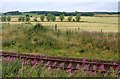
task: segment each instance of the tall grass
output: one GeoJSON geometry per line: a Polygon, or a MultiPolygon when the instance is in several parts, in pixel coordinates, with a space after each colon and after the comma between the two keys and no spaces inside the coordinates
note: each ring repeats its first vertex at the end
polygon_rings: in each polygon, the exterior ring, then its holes
{"type": "Polygon", "coordinates": [[[36,24],[35,26],[31,24],[11,24],[3,24],[2,29],[3,27],[3,32],[2,34],[3,40],[2,42],[3,50],[8,51],[18,52],[31,53],[42,53],[49,56],[56,56],[75,57],[82,57],[96,59],[101,59],[114,60],[118,60],[117,45],[117,41],[118,41],[117,37],[117,33],[112,33],[96,32],[92,32],[82,31],[79,29],[74,30],[76,31],[68,30],[64,31],[60,30],[56,27],[58,26],[52,27],[48,26],[44,26],[40,24],[36,24]]]}

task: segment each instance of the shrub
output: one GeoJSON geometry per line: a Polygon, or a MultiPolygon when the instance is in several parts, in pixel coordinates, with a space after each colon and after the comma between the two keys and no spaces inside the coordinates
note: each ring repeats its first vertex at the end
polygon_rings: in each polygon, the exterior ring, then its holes
{"type": "Polygon", "coordinates": [[[69,23],[72,19],[72,16],[69,16],[68,19],[69,23]]]}
{"type": "Polygon", "coordinates": [[[1,19],[2,23],[4,21],[6,21],[6,16],[2,16],[1,19]]]}
{"type": "Polygon", "coordinates": [[[79,22],[81,18],[80,19],[80,14],[76,14],[76,17],[75,18],[77,22],[79,22]]]}
{"type": "Polygon", "coordinates": [[[44,21],[45,17],[45,15],[41,15],[40,17],[41,21],[44,21]]]}
{"type": "Polygon", "coordinates": [[[62,22],[64,19],[64,14],[63,14],[59,16],[60,21],[62,22]]]}
{"type": "Polygon", "coordinates": [[[56,16],[52,15],[51,16],[51,21],[55,21],[56,20],[56,16]]]}
{"type": "Polygon", "coordinates": [[[11,21],[11,16],[8,16],[7,19],[7,21],[11,21]]]}
{"type": "Polygon", "coordinates": [[[28,21],[30,20],[30,17],[27,17],[25,18],[27,22],[28,21]]]}
{"type": "Polygon", "coordinates": [[[23,18],[25,17],[20,16],[18,19],[18,21],[23,21],[23,23],[25,19],[23,18]]]}
{"type": "Polygon", "coordinates": [[[49,22],[51,19],[51,13],[48,13],[46,17],[46,18],[49,22]]]}

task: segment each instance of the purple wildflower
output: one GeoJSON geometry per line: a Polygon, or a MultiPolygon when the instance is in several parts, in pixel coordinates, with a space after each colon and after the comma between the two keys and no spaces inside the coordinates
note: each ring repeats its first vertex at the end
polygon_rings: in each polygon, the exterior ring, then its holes
{"type": "Polygon", "coordinates": [[[86,59],[83,59],[82,62],[83,67],[87,62],[86,59]]]}
{"type": "Polygon", "coordinates": [[[32,66],[36,63],[35,62],[33,59],[31,62],[31,66],[32,66]]]}
{"type": "Polygon", "coordinates": [[[93,65],[93,70],[95,70],[96,72],[97,68],[96,65],[93,65]]]}
{"type": "Polygon", "coordinates": [[[103,71],[105,70],[104,65],[105,64],[103,64],[99,66],[99,68],[102,72],[103,71]]]}
{"type": "Polygon", "coordinates": [[[89,70],[89,65],[85,65],[83,68],[83,70],[89,70]]]}

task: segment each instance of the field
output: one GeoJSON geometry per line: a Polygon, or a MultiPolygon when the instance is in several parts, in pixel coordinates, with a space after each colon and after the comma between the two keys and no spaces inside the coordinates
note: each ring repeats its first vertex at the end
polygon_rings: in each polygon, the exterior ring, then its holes
{"type": "MultiPolygon", "coordinates": [[[[2,34],[0,35],[2,47],[1,47],[3,51],[16,52],[26,53],[39,54],[43,54],[46,56],[57,56],[68,57],[79,58],[96,59],[111,60],[109,61],[115,60],[119,60],[118,53],[118,26],[118,19],[116,15],[112,16],[106,16],[97,15],[92,17],[88,16],[82,16],[80,22],[68,22],[67,19],[68,16],[65,16],[65,18],[64,22],[60,22],[57,16],[57,20],[54,22],[47,22],[47,20],[44,21],[46,22],[41,22],[39,16],[35,15],[36,16],[32,16],[30,21],[28,22],[18,22],[17,20],[18,16],[12,16],[12,20],[9,22],[0,22],[1,26],[0,27],[2,30],[2,34]],[[38,16],[38,21],[34,23],[33,19],[38,16]]],[[[23,76],[23,77],[27,76],[27,77],[32,75],[33,76],[48,77],[52,75],[55,77],[75,77],[84,76],[83,73],[78,73],[83,71],[78,71],[77,73],[73,74],[72,75],[62,71],[63,70],[50,70],[51,72],[45,68],[43,67],[38,67],[41,65],[30,66],[26,65],[22,66],[19,61],[15,61],[10,63],[3,63],[4,67],[3,66],[4,71],[10,71],[11,68],[11,72],[7,73],[4,73],[3,76],[23,76]],[[32,70],[29,74],[28,71],[32,70]],[[7,69],[8,65],[10,67],[7,69]],[[26,71],[28,74],[25,74],[26,71]],[[38,72],[42,71],[42,73],[38,72]],[[24,73],[20,73],[23,72],[25,72],[24,73]],[[15,73],[13,72],[16,71],[15,73]]],[[[113,73],[112,76],[116,76],[113,73]]],[[[86,76],[90,76],[89,74],[86,76]]],[[[100,75],[95,75],[98,76],[100,75]]]]}
{"type": "MultiPolygon", "coordinates": [[[[79,22],[67,22],[67,20],[68,16],[65,16],[65,18],[64,22],[60,22],[59,19],[58,15],[56,18],[56,22],[47,22],[46,18],[45,21],[46,22],[41,22],[40,19],[40,15],[38,16],[37,14],[35,17],[34,15],[31,19],[30,17],[31,20],[30,20],[32,24],[41,23],[41,24],[47,26],[45,25],[50,26],[55,26],[56,23],[58,25],[58,29],[59,28],[63,30],[69,29],[74,30],[78,28],[84,31],[91,31],[89,32],[93,31],[100,32],[102,30],[104,32],[118,32],[118,26],[117,28],[118,24],[118,17],[116,16],[112,16],[112,15],[108,17],[106,16],[102,17],[98,17],[101,15],[98,16],[98,14],[96,17],[92,17],[86,16],[87,17],[83,16],[81,17],[81,21],[79,22]],[[34,22],[33,20],[36,16],[38,20],[38,22],[34,22]]],[[[13,24],[21,24],[21,22],[18,22],[18,16],[13,16],[10,23],[13,24]]],[[[73,15],[73,19],[75,18],[73,15]]]]}

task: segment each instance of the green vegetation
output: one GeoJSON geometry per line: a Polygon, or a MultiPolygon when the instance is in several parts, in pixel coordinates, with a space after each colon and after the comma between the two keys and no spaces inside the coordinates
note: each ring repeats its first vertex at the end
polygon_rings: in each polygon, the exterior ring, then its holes
{"type": "Polygon", "coordinates": [[[40,24],[35,25],[35,26],[31,24],[25,24],[21,23],[23,24],[3,24],[2,29],[3,27],[2,40],[3,40],[2,42],[3,50],[6,51],[20,52],[29,53],[43,53],[48,56],[56,56],[73,57],[77,57],[95,59],[99,59],[114,60],[118,60],[117,45],[117,33],[112,33],[94,32],[88,32],[84,31],[82,32],[79,28],[74,31],[70,30],[63,31],[59,29],[57,25],[55,27],[45,26],[44,26],[40,24]]]}
{"type": "Polygon", "coordinates": [[[76,17],[75,18],[77,22],[79,22],[81,18],[80,19],[80,14],[76,14],[76,17]]]}
{"type": "Polygon", "coordinates": [[[6,16],[1,16],[1,21],[4,22],[6,21],[6,16]]]}
{"type": "Polygon", "coordinates": [[[45,15],[41,15],[40,17],[41,21],[44,21],[45,17],[45,15]]]}
{"type": "Polygon", "coordinates": [[[104,14],[111,15],[118,14],[118,12],[75,12],[77,11],[73,12],[65,12],[51,11],[37,11],[23,12],[15,11],[12,11],[4,13],[4,15],[23,15],[28,14],[32,15],[36,15],[40,14],[38,15],[51,13],[54,14],[56,16],[60,16],[61,14],[65,14],[63,15],[68,16],[73,15],[74,16],[78,13],[80,13],[82,17],[83,16],[94,16],[96,14],[101,14],[106,15],[104,14]]]}
{"type": "Polygon", "coordinates": [[[72,16],[69,16],[68,19],[69,22],[72,21],[72,16]]]}
{"type": "Polygon", "coordinates": [[[11,21],[11,16],[8,16],[7,19],[7,21],[11,21]]]}
{"type": "Polygon", "coordinates": [[[64,14],[63,14],[59,16],[60,21],[62,22],[64,19],[64,14]]]}
{"type": "Polygon", "coordinates": [[[25,17],[26,22],[27,21],[30,21],[30,17],[25,17]]]}
{"type": "Polygon", "coordinates": [[[21,17],[21,15],[18,19],[18,21],[23,21],[24,23],[24,17],[21,17]]]}
{"type": "Polygon", "coordinates": [[[56,15],[55,17],[52,13],[51,17],[51,21],[55,21],[56,19],[56,15]]]}
{"type": "MultiPolygon", "coordinates": [[[[48,13],[46,17],[47,21],[52,21],[53,22],[57,20],[55,15],[51,14],[53,13],[48,13]]],[[[30,21],[30,18],[33,16],[31,16],[27,14],[26,16],[25,14],[25,19],[24,16],[19,16],[18,19],[19,23],[21,21],[25,21],[22,19],[24,18],[26,22],[27,21],[30,21]]],[[[76,22],[79,22],[80,20],[81,19],[79,14],[76,14],[76,15],[75,19],[73,19],[74,23],[76,18],[76,22]]],[[[64,19],[64,14],[63,14],[59,16],[59,20],[62,22],[64,19]]],[[[41,21],[43,22],[45,19],[45,15],[41,15],[40,18],[41,21]]],[[[38,21],[37,17],[33,17],[33,21],[36,22],[38,21]]],[[[6,17],[1,17],[1,21],[6,21],[6,17]]],[[[7,21],[11,21],[12,17],[11,19],[11,16],[8,16],[7,19],[7,21]]],[[[68,19],[69,22],[72,21],[72,16],[69,16],[68,19]]]]}
{"type": "Polygon", "coordinates": [[[46,18],[49,22],[51,19],[51,15],[53,14],[49,13],[48,13],[46,17],[46,18]]]}

